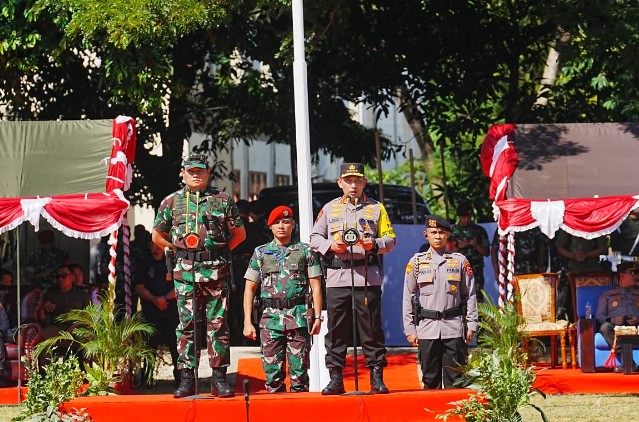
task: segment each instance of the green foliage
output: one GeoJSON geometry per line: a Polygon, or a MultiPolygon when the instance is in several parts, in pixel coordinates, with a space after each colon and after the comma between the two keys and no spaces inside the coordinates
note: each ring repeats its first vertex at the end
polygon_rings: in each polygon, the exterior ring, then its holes
{"type": "Polygon", "coordinates": [[[468,387],[478,391],[465,400],[454,402],[456,406],[437,418],[447,420],[452,416],[462,416],[467,422],[521,422],[520,410],[525,406],[530,406],[538,410],[543,420],[548,422],[542,409],[529,402],[534,395],[544,396],[542,392],[532,387],[536,377],[533,367],[526,367],[527,356],[520,347],[524,336],[519,329],[520,317],[516,311],[516,304],[506,303],[502,312],[484,293],[485,303],[478,303],[478,311],[480,323],[478,346],[469,357],[468,363],[463,369],[468,387]]]}
{"type": "Polygon", "coordinates": [[[155,330],[153,326],[145,322],[141,314],[137,313],[128,318],[116,318],[109,304],[108,293],[102,295],[100,304],[90,304],[83,309],[72,310],[60,316],[58,321],[72,323],[75,328],[71,331],[61,331],[59,335],[42,341],[36,346],[34,354],[36,358],[42,353],[49,354],[56,345],[62,343],[78,350],[82,353],[86,361],[84,365],[89,383],[89,389],[87,394],[104,394],[110,390],[109,385],[114,382],[122,382],[125,376],[129,376],[133,369],[142,366],[153,367],[155,359],[155,351],[148,346],[147,339],[155,330]]]}
{"type": "Polygon", "coordinates": [[[73,412],[69,414],[62,413],[59,408],[61,403],[76,397],[83,383],[84,375],[75,356],[65,356],[67,357],[53,360],[40,371],[36,365],[26,368],[29,375],[29,387],[26,399],[23,403],[21,415],[13,419],[20,421],[56,421],[89,420],[80,412],[73,412]]]}

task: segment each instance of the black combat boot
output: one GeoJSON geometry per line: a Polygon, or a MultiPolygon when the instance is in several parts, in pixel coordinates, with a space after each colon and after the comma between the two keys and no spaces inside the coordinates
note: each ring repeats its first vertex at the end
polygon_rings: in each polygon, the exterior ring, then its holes
{"type": "Polygon", "coordinates": [[[218,368],[213,368],[212,372],[211,383],[211,395],[223,398],[233,397],[235,396],[234,391],[227,383],[226,377],[227,367],[220,367],[218,368]]]}
{"type": "Polygon", "coordinates": [[[342,374],[342,368],[336,367],[329,368],[330,376],[330,381],[328,385],[322,390],[321,395],[339,395],[345,393],[342,374]]]}
{"type": "Polygon", "coordinates": [[[371,392],[374,394],[388,394],[389,390],[384,383],[383,378],[383,366],[374,366],[370,368],[370,376],[371,392]]]}
{"type": "Polygon", "coordinates": [[[195,394],[195,382],[194,369],[184,368],[180,370],[180,383],[178,388],[174,393],[174,398],[181,398],[195,394]]]}

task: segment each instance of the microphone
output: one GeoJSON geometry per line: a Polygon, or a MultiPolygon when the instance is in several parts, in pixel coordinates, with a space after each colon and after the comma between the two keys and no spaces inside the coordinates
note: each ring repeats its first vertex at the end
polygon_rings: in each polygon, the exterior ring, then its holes
{"type": "Polygon", "coordinates": [[[244,379],[243,384],[244,394],[244,398],[247,403],[248,403],[249,399],[249,381],[248,379],[244,379]]]}

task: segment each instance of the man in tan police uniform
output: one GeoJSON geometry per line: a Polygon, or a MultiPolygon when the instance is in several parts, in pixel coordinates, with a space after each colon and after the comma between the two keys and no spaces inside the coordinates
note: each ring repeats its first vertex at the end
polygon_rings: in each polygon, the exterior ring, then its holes
{"type": "Polygon", "coordinates": [[[381,314],[381,286],[383,281],[378,255],[389,252],[396,244],[395,234],[383,204],[362,194],[367,181],[364,175],[364,166],[359,163],[345,163],[340,166],[340,177],[336,180],[345,195],[328,202],[320,212],[311,231],[310,246],[325,258],[326,272],[326,300],[328,312],[328,332],[325,337],[326,355],[325,361],[330,373],[330,382],[322,392],[325,396],[345,393],[342,372],[345,365],[347,346],[352,343],[352,309],[351,294],[352,272],[354,277],[356,317],[360,341],[366,360],[366,365],[370,370],[371,392],[383,395],[390,392],[383,381],[383,368],[387,365],[381,314]],[[351,274],[351,260],[350,247],[343,242],[342,234],[346,228],[356,228],[361,238],[353,247],[353,265],[351,274]]]}
{"type": "Polygon", "coordinates": [[[465,344],[471,341],[477,329],[477,317],[475,285],[473,271],[469,262],[462,254],[451,252],[446,249],[446,243],[451,234],[451,227],[447,220],[440,216],[431,215],[426,217],[427,222],[424,234],[430,245],[429,250],[413,255],[406,268],[403,295],[403,322],[405,335],[411,344],[418,347],[418,353],[422,374],[422,379],[425,389],[438,389],[452,387],[455,380],[461,376],[458,367],[466,362],[465,344]]]}

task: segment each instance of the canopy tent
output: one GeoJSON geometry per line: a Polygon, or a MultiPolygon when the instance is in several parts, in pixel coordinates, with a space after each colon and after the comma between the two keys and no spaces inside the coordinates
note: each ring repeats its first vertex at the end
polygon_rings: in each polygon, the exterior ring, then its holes
{"type": "Polygon", "coordinates": [[[490,128],[482,144],[481,161],[484,173],[491,178],[489,191],[500,236],[499,270],[500,303],[512,292],[512,279],[514,264],[514,233],[537,227],[550,238],[554,237],[557,230],[562,229],[574,235],[589,239],[608,234],[614,231],[634,208],[639,207],[639,190],[636,185],[639,175],[639,167],[635,162],[639,152],[639,123],[577,123],[573,124],[523,124],[516,127],[512,124],[495,125],[490,128]]]}
{"type": "Polygon", "coordinates": [[[132,118],[121,116],[114,120],[40,122],[0,122],[0,146],[3,152],[0,161],[0,233],[13,229],[25,221],[30,221],[38,231],[40,215],[53,226],[68,236],[87,239],[96,238],[109,234],[118,228],[127,211],[129,203],[122,194],[128,187],[126,179],[131,177],[131,172],[127,170],[134,158],[135,144],[135,126],[132,118]]]}
{"type": "MultiPolygon", "coordinates": [[[[28,220],[38,232],[41,217],[69,237],[88,239],[111,235],[110,283],[115,283],[115,265],[117,237],[117,230],[126,219],[129,203],[123,195],[130,185],[132,174],[131,164],[134,160],[136,135],[134,119],[126,116],[120,116],[113,120],[36,122],[0,121],[0,145],[4,152],[0,159],[0,234],[15,228],[28,220]]],[[[128,248],[128,228],[123,233],[126,268],[128,248]]],[[[130,279],[127,274],[124,287],[130,292],[130,279]]]]}

